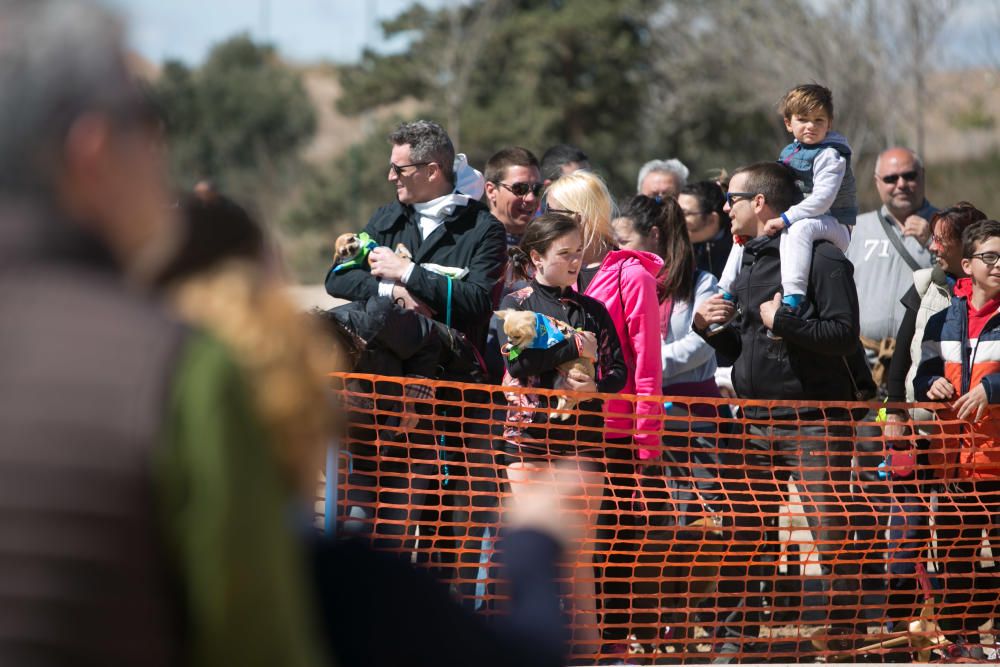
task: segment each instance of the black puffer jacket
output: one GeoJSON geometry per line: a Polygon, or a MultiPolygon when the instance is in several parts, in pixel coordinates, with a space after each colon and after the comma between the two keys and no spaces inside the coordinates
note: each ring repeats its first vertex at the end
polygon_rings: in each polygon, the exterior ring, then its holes
{"type": "MultiPolygon", "coordinates": [[[[394,250],[401,242],[411,251],[416,265],[405,287],[433,310],[437,321],[445,322],[449,308],[449,280],[418,265],[425,263],[468,268],[470,273],[462,279],[452,281],[450,298],[451,326],[467,335],[480,352],[484,345],[488,323],[499,296],[506,260],[506,239],[503,227],[481,202],[471,200],[468,205],[460,207],[422,242],[415,210],[398,202],[382,207],[375,212],[364,231],[380,245],[394,250]]],[[[378,294],[379,280],[371,275],[366,262],[362,267],[336,273],[330,270],[325,279],[326,290],[332,296],[353,301],[363,301],[378,294]]]]}
{"type": "Polygon", "coordinates": [[[824,400],[855,401],[854,383],[848,364],[859,352],[859,309],[852,264],[837,248],[828,242],[818,242],[814,248],[806,298],[807,308],[802,318],[779,313],[775,318],[773,333],[781,339],[768,338],[759,310],[761,304],[772,299],[781,289],[779,238],[762,236],[746,243],[741,272],[732,288],[739,308],[735,321],[721,332],[707,339],[716,349],[734,359],[733,384],[739,396],[745,398],[819,401],[824,400]]]}

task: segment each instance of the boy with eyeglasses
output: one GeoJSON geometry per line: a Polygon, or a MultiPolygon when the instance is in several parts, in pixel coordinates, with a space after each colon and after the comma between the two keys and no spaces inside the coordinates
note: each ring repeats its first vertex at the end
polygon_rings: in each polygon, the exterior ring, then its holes
{"type": "MultiPolygon", "coordinates": [[[[813,243],[826,239],[846,253],[857,214],[856,185],[850,165],[852,153],[845,136],[831,130],[833,115],[832,93],[825,87],[815,84],[796,86],[784,96],[780,106],[786,128],[795,139],[782,150],[778,161],[793,169],[804,199],[778,217],[768,221],[764,232],[770,236],[785,232],[781,240],[783,310],[789,314],[800,316],[806,291],[813,243]]],[[[743,248],[738,238],[734,244],[718,284],[724,297],[731,300],[730,290],[742,266],[743,248]]],[[[757,193],[729,193],[735,197],[757,193]]],[[[731,208],[734,202],[727,196],[731,208]]]]}
{"type": "Polygon", "coordinates": [[[962,235],[963,251],[962,267],[971,277],[958,280],[950,307],[929,319],[923,339],[924,356],[914,380],[915,399],[948,402],[938,413],[939,419],[950,420],[938,444],[932,448],[932,462],[946,491],[940,495],[936,520],[939,556],[944,575],[944,604],[938,616],[943,631],[961,647],[954,657],[981,657],[978,629],[992,614],[997,592],[977,593],[988,590],[987,581],[977,575],[983,528],[990,529],[1000,523],[1000,262],[1000,221],[984,220],[969,226],[962,235]]]}

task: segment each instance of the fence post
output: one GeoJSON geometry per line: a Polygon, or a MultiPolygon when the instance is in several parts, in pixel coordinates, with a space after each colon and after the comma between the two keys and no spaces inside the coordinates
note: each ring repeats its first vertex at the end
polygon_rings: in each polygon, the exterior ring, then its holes
{"type": "Polygon", "coordinates": [[[337,447],[332,442],[327,451],[326,464],[326,480],[324,527],[327,537],[334,537],[336,530],[336,520],[338,485],[338,466],[337,447]]]}

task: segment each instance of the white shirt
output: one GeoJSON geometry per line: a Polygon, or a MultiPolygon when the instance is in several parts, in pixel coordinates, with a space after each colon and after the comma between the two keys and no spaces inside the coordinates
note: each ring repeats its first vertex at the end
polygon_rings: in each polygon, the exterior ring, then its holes
{"type": "MultiPolygon", "coordinates": [[[[444,223],[445,219],[451,215],[457,207],[467,205],[471,198],[457,192],[453,192],[426,202],[413,204],[413,207],[418,216],[418,224],[422,240],[425,240],[444,223]]],[[[397,282],[383,279],[379,284],[379,296],[392,296],[392,290],[397,282]]],[[[409,278],[415,265],[411,263],[406,272],[399,281],[405,285],[409,278]]]]}

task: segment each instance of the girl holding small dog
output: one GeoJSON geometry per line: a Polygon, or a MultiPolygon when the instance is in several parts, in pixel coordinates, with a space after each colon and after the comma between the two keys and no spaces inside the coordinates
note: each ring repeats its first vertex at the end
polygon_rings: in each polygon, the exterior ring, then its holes
{"type": "MultiPolygon", "coordinates": [[[[549,212],[530,222],[519,247],[510,250],[515,273],[526,279],[532,266],[535,274],[527,286],[506,296],[500,305],[505,316],[513,310],[537,313],[568,333],[556,335],[563,339],[549,346],[526,346],[520,350],[510,339],[522,340],[520,333],[506,323],[498,332],[506,366],[503,383],[506,387],[555,388],[561,366],[581,358],[591,359],[595,372],[592,378],[577,366],[567,371],[563,387],[574,392],[617,393],[625,386],[627,369],[613,322],[603,304],[572,289],[582,265],[583,243],[580,228],[573,218],[549,212]]],[[[596,518],[603,494],[603,468],[597,461],[603,454],[602,430],[603,422],[601,399],[581,401],[565,421],[551,418],[550,409],[554,408],[558,397],[518,392],[506,393],[511,404],[502,444],[508,459],[507,474],[513,496],[524,492],[526,482],[551,469],[554,459],[578,456],[590,528],[578,560],[573,595],[575,640],[592,645],[598,640],[592,560],[596,518]]]]}

